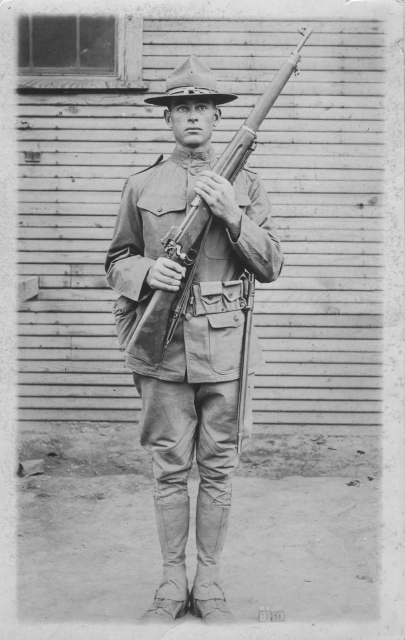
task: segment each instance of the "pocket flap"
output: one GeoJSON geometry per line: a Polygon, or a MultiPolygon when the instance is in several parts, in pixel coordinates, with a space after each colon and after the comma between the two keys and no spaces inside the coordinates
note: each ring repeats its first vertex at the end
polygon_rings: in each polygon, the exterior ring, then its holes
{"type": "Polygon", "coordinates": [[[212,328],[217,328],[236,327],[243,323],[244,319],[244,315],[242,311],[230,311],[216,314],[211,314],[207,315],[208,322],[212,328]]]}
{"type": "Polygon", "coordinates": [[[202,297],[215,296],[222,295],[222,281],[211,281],[209,282],[200,282],[200,291],[202,297]]]}
{"type": "Polygon", "coordinates": [[[139,304],[133,300],[128,298],[122,295],[114,302],[112,312],[116,315],[124,315],[125,313],[133,308],[135,309],[139,304]]]}
{"type": "Polygon", "coordinates": [[[165,214],[171,211],[181,211],[186,209],[186,200],[175,196],[145,196],[140,197],[137,203],[138,207],[142,209],[145,209],[157,216],[165,214]]]}
{"type": "Polygon", "coordinates": [[[231,302],[238,299],[242,297],[243,290],[242,283],[239,279],[235,281],[228,281],[223,283],[223,294],[226,299],[231,302]]]}

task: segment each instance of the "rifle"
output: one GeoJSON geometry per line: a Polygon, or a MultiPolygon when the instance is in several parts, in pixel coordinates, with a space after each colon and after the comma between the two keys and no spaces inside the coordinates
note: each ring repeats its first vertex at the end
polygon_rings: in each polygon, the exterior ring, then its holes
{"type": "MultiPolygon", "coordinates": [[[[313,31],[302,26],[299,31],[303,38],[282,66],[246,120],[227,147],[212,169],[216,173],[227,179],[232,183],[243,168],[249,156],[256,147],[256,133],[287,82],[293,73],[298,74],[297,66],[301,58],[300,51],[313,31]]],[[[172,336],[179,317],[179,313],[173,314],[173,304],[179,292],[156,290],[153,295],[126,349],[130,352],[136,351],[136,357],[156,366],[163,360],[165,350],[172,336]]],[[[195,262],[196,252],[193,247],[201,235],[212,214],[208,206],[202,198],[195,196],[188,213],[179,227],[171,227],[162,240],[168,257],[178,264],[188,266],[195,262]]]]}

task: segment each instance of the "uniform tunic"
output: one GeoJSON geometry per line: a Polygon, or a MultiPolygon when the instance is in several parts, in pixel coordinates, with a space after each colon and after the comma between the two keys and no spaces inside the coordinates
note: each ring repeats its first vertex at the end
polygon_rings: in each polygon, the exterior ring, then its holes
{"type": "MultiPolygon", "coordinates": [[[[136,373],[168,381],[196,383],[231,381],[239,378],[244,319],[241,277],[245,268],[251,271],[259,282],[273,282],[281,272],[283,259],[279,239],[270,216],[270,205],[266,191],[259,177],[249,168],[239,174],[234,184],[235,198],[242,212],[241,228],[238,238],[233,238],[223,223],[215,215],[193,279],[192,298],[186,313],[181,319],[161,363],[153,365],[139,358],[130,341],[126,352],[126,364],[136,373]]],[[[217,157],[212,148],[206,152],[183,152],[176,149],[168,160],[129,178],[124,186],[121,203],[111,245],[106,258],[107,280],[113,289],[127,298],[138,303],[136,324],[142,318],[152,292],[146,283],[147,273],[158,257],[166,255],[161,240],[170,227],[181,223],[195,195],[194,186],[200,171],[213,168],[217,157]]],[[[254,333],[251,354],[251,370],[261,362],[260,351],[257,338],[254,333]]]]}

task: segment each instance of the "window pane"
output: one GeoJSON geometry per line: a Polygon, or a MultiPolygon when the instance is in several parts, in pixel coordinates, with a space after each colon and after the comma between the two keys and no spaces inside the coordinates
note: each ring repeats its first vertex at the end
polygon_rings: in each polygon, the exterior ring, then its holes
{"type": "Polygon", "coordinates": [[[80,67],[102,68],[110,71],[114,71],[115,34],[115,21],[114,17],[98,17],[80,16],[80,67]]]}
{"type": "Polygon", "coordinates": [[[76,16],[33,16],[33,63],[34,67],[66,68],[76,66],[76,16]]]}
{"type": "Polygon", "coordinates": [[[29,20],[28,16],[24,15],[19,17],[18,24],[18,67],[29,67],[29,20]]]}

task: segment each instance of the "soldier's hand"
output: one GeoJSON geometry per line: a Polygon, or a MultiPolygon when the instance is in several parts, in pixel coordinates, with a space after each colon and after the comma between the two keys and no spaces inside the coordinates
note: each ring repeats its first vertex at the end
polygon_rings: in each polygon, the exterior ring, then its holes
{"type": "Polygon", "coordinates": [[[165,257],[159,257],[154,266],[149,269],[146,279],[147,284],[153,289],[158,289],[170,291],[178,291],[182,279],[185,275],[185,268],[165,257]]]}
{"type": "Polygon", "coordinates": [[[242,214],[236,201],[233,187],[228,180],[217,174],[209,170],[205,170],[200,173],[195,186],[195,192],[205,200],[214,215],[223,220],[226,225],[233,236],[237,237],[240,232],[241,218],[242,214]]]}

